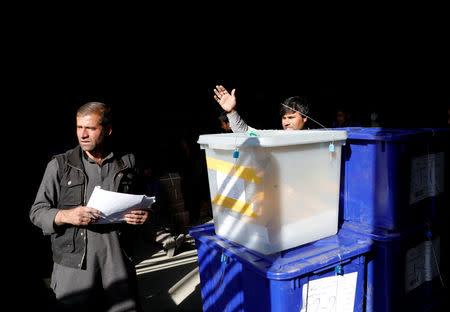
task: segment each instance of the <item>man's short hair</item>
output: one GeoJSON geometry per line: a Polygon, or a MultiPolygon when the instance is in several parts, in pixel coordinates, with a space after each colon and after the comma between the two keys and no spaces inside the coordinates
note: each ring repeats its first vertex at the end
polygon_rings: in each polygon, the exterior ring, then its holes
{"type": "Polygon", "coordinates": [[[309,113],[309,105],[310,107],[309,100],[304,96],[293,96],[295,97],[290,97],[284,100],[282,104],[281,103],[280,112],[281,116],[283,116],[287,113],[291,113],[295,111],[299,112],[303,117],[307,117],[309,113]]]}
{"type": "Polygon", "coordinates": [[[111,108],[107,105],[105,103],[99,102],[88,102],[80,107],[77,111],[77,116],[83,116],[91,114],[97,114],[101,117],[100,120],[100,124],[104,127],[105,127],[112,124],[112,119],[111,108]]]}

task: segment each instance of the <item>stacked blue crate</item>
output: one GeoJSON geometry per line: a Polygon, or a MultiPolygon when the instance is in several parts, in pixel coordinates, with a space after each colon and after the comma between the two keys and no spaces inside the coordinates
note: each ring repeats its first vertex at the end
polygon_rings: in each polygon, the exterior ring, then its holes
{"type": "Polygon", "coordinates": [[[372,245],[371,239],[364,235],[343,229],[336,235],[301,246],[270,255],[263,255],[215,235],[213,223],[192,228],[189,234],[195,238],[198,256],[203,306],[203,312],[228,311],[302,311],[365,311],[366,260],[372,245]]]}
{"type": "Polygon", "coordinates": [[[448,233],[449,183],[449,147],[450,129],[393,129],[371,128],[341,128],[347,131],[348,137],[342,157],[340,216],[343,228],[367,235],[374,241],[374,253],[368,264],[367,291],[367,311],[423,311],[433,304],[442,300],[446,288],[443,273],[447,271],[446,261],[442,259],[445,255],[443,247],[447,245],[448,233]]]}

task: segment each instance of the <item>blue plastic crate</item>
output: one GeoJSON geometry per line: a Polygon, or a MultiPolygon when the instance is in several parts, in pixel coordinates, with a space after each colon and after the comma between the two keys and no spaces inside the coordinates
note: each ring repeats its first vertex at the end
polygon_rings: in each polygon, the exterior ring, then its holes
{"type": "Polygon", "coordinates": [[[448,186],[450,129],[435,129],[431,128],[409,129],[357,128],[341,128],[348,132],[347,142],[342,151],[340,214],[341,220],[362,223],[373,229],[385,229],[391,231],[401,231],[424,222],[423,220],[447,213],[449,205],[448,186]]]}
{"type": "Polygon", "coordinates": [[[203,307],[203,312],[220,311],[312,311],[324,309],[335,309],[336,305],[354,311],[364,311],[365,297],[366,255],[370,250],[372,242],[369,237],[347,230],[341,230],[338,234],[306,245],[270,255],[263,255],[215,235],[213,224],[209,224],[191,229],[190,235],[194,237],[197,245],[203,307]]]}
{"type": "Polygon", "coordinates": [[[373,251],[367,259],[367,294],[366,311],[382,311],[386,312],[395,311],[428,311],[428,307],[441,305],[444,297],[448,296],[448,275],[449,271],[448,252],[449,241],[448,220],[440,219],[425,223],[402,232],[374,231],[369,227],[365,226],[360,223],[344,222],[342,229],[352,230],[357,233],[365,235],[373,240],[373,251]]]}

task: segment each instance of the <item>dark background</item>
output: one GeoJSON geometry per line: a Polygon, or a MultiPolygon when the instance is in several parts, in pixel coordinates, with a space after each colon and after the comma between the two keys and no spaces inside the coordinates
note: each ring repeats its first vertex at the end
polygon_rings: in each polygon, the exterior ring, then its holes
{"type": "MultiPolygon", "coordinates": [[[[41,279],[50,275],[52,262],[49,241],[29,220],[28,215],[47,163],[53,156],[77,145],[75,129],[75,116],[77,108],[88,101],[103,101],[111,105],[113,112],[113,138],[115,146],[122,150],[135,152],[139,158],[157,163],[169,154],[177,153],[176,147],[181,137],[187,139],[193,148],[198,149],[196,141],[201,134],[220,132],[218,117],[222,110],[213,98],[213,89],[218,84],[223,84],[229,91],[236,87],[237,109],[250,126],[261,129],[281,129],[279,103],[289,96],[304,95],[309,97],[311,104],[310,116],[329,128],[335,117],[337,108],[343,106],[351,111],[355,122],[365,126],[371,107],[380,112],[385,127],[446,127],[448,100],[446,84],[438,79],[429,80],[401,79],[402,83],[386,80],[367,82],[356,81],[349,83],[336,79],[332,81],[314,81],[290,79],[276,75],[258,75],[229,79],[205,75],[195,76],[188,74],[141,80],[135,77],[129,81],[124,75],[118,81],[104,80],[105,75],[96,83],[95,74],[90,73],[87,81],[82,78],[59,80],[57,75],[46,81],[40,74],[25,77],[26,87],[15,93],[13,99],[8,101],[10,112],[2,116],[8,123],[4,144],[4,156],[9,159],[8,172],[12,176],[11,191],[19,191],[12,202],[14,224],[21,224],[12,231],[18,235],[12,242],[12,249],[20,269],[20,281],[28,280],[28,286],[43,291],[41,279]]],[[[320,127],[310,123],[311,128],[320,127]]]]}
{"type": "Polygon", "coordinates": [[[219,132],[217,117],[222,110],[213,99],[213,87],[218,84],[237,89],[238,110],[248,124],[256,128],[281,128],[278,110],[280,101],[292,95],[309,95],[312,103],[311,117],[330,127],[337,106],[344,105],[352,110],[354,120],[364,122],[370,107],[374,106],[382,115],[386,127],[446,127],[448,102],[448,49],[443,31],[446,19],[433,16],[444,11],[432,7],[432,21],[422,18],[428,15],[422,5],[416,15],[404,9],[387,11],[370,20],[363,10],[348,20],[332,8],[331,19],[322,10],[312,22],[304,21],[310,13],[297,11],[293,17],[280,14],[282,21],[275,23],[274,14],[244,13],[244,21],[249,26],[231,30],[235,16],[242,8],[232,10],[232,18],[226,20],[219,11],[203,15],[211,20],[196,19],[182,10],[183,19],[173,15],[173,9],[162,11],[141,10],[144,16],[128,15],[122,5],[119,14],[105,14],[104,6],[98,11],[84,8],[83,14],[69,15],[76,7],[56,13],[52,7],[50,19],[33,8],[28,12],[21,6],[15,19],[6,20],[2,40],[2,142],[4,182],[8,187],[2,189],[4,204],[3,224],[5,270],[15,276],[10,287],[15,294],[26,294],[30,302],[39,297],[40,279],[50,271],[49,245],[39,229],[30,224],[28,215],[47,163],[54,154],[62,152],[76,144],[75,125],[75,110],[87,101],[96,100],[104,101],[114,107],[114,141],[121,149],[134,151],[144,158],[161,154],[182,135],[194,142],[199,134],[219,132]],[[255,23],[249,21],[250,16],[259,20],[255,23]],[[400,17],[412,19],[405,22],[400,17]],[[287,24],[286,29],[276,29],[287,24]]]}
{"type": "MultiPolygon", "coordinates": [[[[236,87],[237,109],[250,126],[261,129],[281,129],[279,103],[289,96],[304,95],[309,97],[311,104],[310,116],[329,128],[336,116],[336,109],[343,106],[352,112],[353,120],[357,125],[367,126],[370,109],[374,108],[379,112],[385,127],[446,127],[448,102],[444,82],[412,79],[401,83],[357,83],[347,84],[326,82],[322,86],[303,80],[264,78],[259,76],[228,79],[209,77],[189,77],[185,75],[177,78],[140,82],[135,79],[132,83],[121,79],[121,83],[105,85],[104,81],[77,86],[73,79],[66,84],[53,79],[48,86],[41,82],[37,88],[30,88],[17,95],[10,105],[14,112],[3,115],[11,124],[7,133],[16,134],[13,143],[14,158],[26,164],[27,187],[24,193],[27,202],[21,203],[21,211],[26,212],[33,200],[46,165],[52,156],[75,146],[77,142],[75,131],[75,115],[78,107],[88,101],[103,101],[111,105],[113,112],[113,138],[115,146],[126,151],[131,151],[145,158],[156,160],[161,152],[166,152],[182,138],[186,139],[195,147],[199,135],[220,132],[218,117],[222,110],[213,98],[213,89],[218,84],[222,84],[230,91],[236,87]]],[[[23,181],[23,175],[16,171],[13,176],[23,181]]],[[[321,127],[310,122],[309,128],[321,127]]]]}

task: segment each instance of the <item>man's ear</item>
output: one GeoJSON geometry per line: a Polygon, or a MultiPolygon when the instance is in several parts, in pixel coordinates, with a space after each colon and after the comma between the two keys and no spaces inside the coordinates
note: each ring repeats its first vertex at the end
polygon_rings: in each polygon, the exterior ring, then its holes
{"type": "Polygon", "coordinates": [[[112,126],[108,125],[110,126],[107,126],[106,131],[106,135],[109,136],[112,134],[112,126]]]}
{"type": "Polygon", "coordinates": [[[305,124],[308,118],[307,117],[303,117],[303,121],[305,124]]]}

